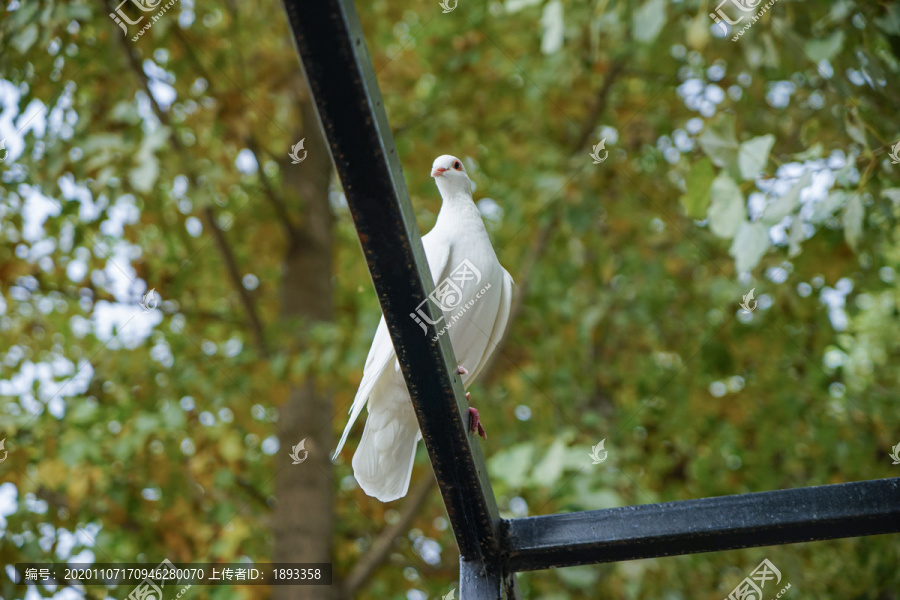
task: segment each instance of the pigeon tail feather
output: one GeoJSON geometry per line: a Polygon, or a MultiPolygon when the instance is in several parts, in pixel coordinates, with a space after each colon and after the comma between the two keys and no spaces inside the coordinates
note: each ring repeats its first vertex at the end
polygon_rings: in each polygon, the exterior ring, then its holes
{"type": "Polygon", "coordinates": [[[398,370],[400,365],[396,361],[392,343],[390,339],[385,320],[382,315],[364,368],[363,379],[352,404],[348,421],[331,460],[336,460],[347,439],[352,427],[368,400],[370,394],[393,358],[398,370]]]}
{"type": "Polygon", "coordinates": [[[399,499],[406,495],[409,487],[415,454],[420,433],[417,420],[408,399],[404,398],[405,406],[401,403],[392,410],[372,412],[372,403],[359,446],[353,456],[352,463],[355,478],[365,493],[383,502],[399,499]]]}

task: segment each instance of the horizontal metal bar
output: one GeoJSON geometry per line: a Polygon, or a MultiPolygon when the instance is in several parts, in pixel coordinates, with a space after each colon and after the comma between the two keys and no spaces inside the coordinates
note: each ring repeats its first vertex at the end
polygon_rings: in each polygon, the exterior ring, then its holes
{"type": "Polygon", "coordinates": [[[513,571],[520,571],[771,545],[900,532],[900,477],[841,484],[598,510],[509,520],[503,523],[509,550],[508,567],[513,571]]]}
{"type": "MultiPolygon", "coordinates": [[[[356,11],[351,0],[284,0],[285,8],[317,110],[357,231],[398,359],[411,395],[421,430],[462,556],[477,562],[488,556],[487,565],[499,568],[499,515],[479,445],[468,435],[466,422],[462,418],[468,407],[448,336],[441,336],[435,344],[409,316],[427,297],[434,287],[371,62],[356,11]]],[[[425,303],[424,309],[432,311],[432,303],[425,303]]]]}

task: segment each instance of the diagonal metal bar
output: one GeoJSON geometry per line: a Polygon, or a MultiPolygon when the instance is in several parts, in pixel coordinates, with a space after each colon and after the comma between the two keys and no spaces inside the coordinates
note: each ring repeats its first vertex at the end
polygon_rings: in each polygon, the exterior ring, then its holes
{"type": "Polygon", "coordinates": [[[521,599],[521,593],[515,573],[506,570],[496,569],[485,569],[485,563],[476,561],[472,562],[460,558],[460,600],[495,600],[499,598],[514,599],[521,599]]]}
{"type": "Polygon", "coordinates": [[[849,483],[719,497],[516,519],[504,522],[509,546],[509,568],[513,571],[537,570],[557,567],[820,540],[900,532],[900,477],[849,483]]]}
{"type": "MultiPolygon", "coordinates": [[[[468,407],[448,336],[441,336],[435,344],[409,316],[434,288],[371,62],[355,8],[351,0],[284,0],[287,16],[334,163],[342,184],[398,359],[415,407],[418,420],[462,557],[477,564],[499,568],[499,515],[480,447],[468,433],[467,422],[462,419],[468,407]]],[[[500,580],[496,573],[484,579],[500,580]]],[[[430,312],[432,303],[424,303],[430,312]]],[[[309,152],[325,150],[309,148],[309,152]]]]}

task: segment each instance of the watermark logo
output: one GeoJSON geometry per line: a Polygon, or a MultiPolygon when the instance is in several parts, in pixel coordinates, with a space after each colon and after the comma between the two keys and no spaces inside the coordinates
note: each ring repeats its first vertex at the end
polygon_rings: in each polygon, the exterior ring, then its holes
{"type": "Polygon", "coordinates": [[[443,596],[442,595],[442,600],[455,600],[455,593],[456,589],[454,587],[449,593],[443,596]]]}
{"type": "Polygon", "coordinates": [[[744,15],[740,15],[736,20],[731,20],[727,14],[723,11],[723,7],[727,4],[731,4],[735,6],[741,11],[745,13],[750,12],[760,4],[761,0],[723,0],[717,7],[715,12],[708,15],[714,20],[714,22],[722,27],[723,33],[727,34],[728,30],[725,24],[735,25],[743,20],[744,15]]]}
{"type": "Polygon", "coordinates": [[[599,464],[605,461],[609,453],[604,449],[605,438],[596,445],[592,447],[592,451],[589,455],[593,461],[592,464],[599,464]]]}
{"type": "Polygon", "coordinates": [[[128,33],[126,25],[136,25],[145,18],[142,16],[133,21],[126,15],[122,11],[122,6],[130,1],[143,12],[149,12],[156,9],[161,0],[124,0],[116,7],[115,12],[108,14],[123,30],[123,34],[127,36],[128,33]]]}
{"type": "Polygon", "coordinates": [[[437,342],[439,337],[442,335],[461,319],[464,314],[491,288],[492,284],[490,282],[474,295],[475,296],[464,305],[461,308],[455,315],[452,315],[442,329],[432,338],[431,342],[437,342]]]}
{"type": "Polygon", "coordinates": [[[1,140],[0,141],[0,163],[6,162],[5,161],[8,156],[8,152],[5,147],[5,139],[1,140]]]}
{"type": "Polygon", "coordinates": [[[728,32],[728,25],[736,25],[742,22],[745,17],[749,17],[750,21],[739,31],[732,37],[732,41],[736,41],[760,19],[765,12],[774,5],[777,0],[769,0],[766,4],[761,7],[755,15],[741,14],[733,21],[723,9],[726,4],[730,4],[736,7],[742,13],[750,13],[759,7],[763,0],[722,0],[713,13],[709,13],[710,18],[718,25],[720,25],[724,34],[728,32]]]}
{"type": "MultiPolygon", "coordinates": [[[[900,164],[900,140],[893,146],[889,155],[892,164],[900,164]]],[[[2,149],[2,142],[0,142],[0,149],[2,149]]],[[[1,163],[3,159],[0,159],[1,163]]]]}
{"type": "MultiPolygon", "coordinates": [[[[0,440],[0,448],[3,452],[3,455],[1,459],[0,457],[0,463],[2,463],[6,460],[8,453],[5,449],[5,440],[6,438],[2,439],[4,440],[0,440]]],[[[897,446],[900,447],[900,445],[897,446]]]]}
{"type": "Polygon", "coordinates": [[[451,7],[449,0],[443,0],[439,3],[444,13],[448,13],[453,11],[458,5],[458,0],[454,0],[451,7]]]}
{"type": "Polygon", "coordinates": [[[289,155],[292,160],[292,164],[298,164],[302,162],[307,157],[307,152],[304,148],[305,137],[292,147],[289,155]],[[298,154],[300,150],[304,151],[302,157],[298,154]]]}
{"type": "Polygon", "coordinates": [[[172,7],[179,0],[170,0],[165,5],[160,8],[162,0],[123,0],[109,16],[119,25],[122,30],[124,35],[128,36],[128,30],[127,25],[137,25],[144,20],[144,15],[135,20],[131,20],[123,11],[122,6],[130,2],[143,12],[150,12],[159,8],[161,9],[154,15],[150,17],[148,21],[135,36],[131,37],[132,41],[136,41],[140,37],[172,7]]]}
{"type": "MultiPolygon", "coordinates": [[[[900,465],[900,442],[896,446],[892,447],[892,453],[889,454],[893,461],[892,464],[895,465],[900,465]]],[[[2,448],[2,442],[0,442],[0,448],[2,448]]]]}
{"type": "Polygon", "coordinates": [[[747,313],[752,313],[755,309],[757,307],[757,303],[754,299],[754,294],[755,288],[752,288],[749,293],[742,297],[742,302],[740,305],[743,310],[747,313]],[[749,303],[752,302],[752,305],[749,303]]]}
{"type": "Polygon", "coordinates": [[[428,298],[418,305],[415,313],[410,313],[410,317],[423,329],[423,333],[427,335],[428,331],[425,321],[434,326],[444,319],[443,313],[438,319],[432,321],[423,310],[423,305],[430,300],[442,313],[451,311],[457,308],[462,300],[462,290],[468,282],[474,279],[474,285],[480,284],[482,277],[480,271],[466,258],[453,271],[450,275],[438,284],[428,298]]]}
{"type": "MultiPolygon", "coordinates": [[[[778,585],[783,577],[780,572],[768,559],[764,559],[750,575],[743,580],[729,595],[726,600],[762,600],[762,590],[768,581],[775,580],[773,585],[778,585]]],[[[792,586],[789,582],[774,598],[780,598],[792,586]]]]}
{"type": "MultiPolygon", "coordinates": [[[[165,559],[154,569],[149,570],[150,575],[134,588],[127,596],[127,600],[163,600],[162,588],[165,587],[165,583],[167,579],[172,580],[178,571],[173,563],[165,559]],[[159,581],[160,585],[156,585],[155,581],[159,581]]],[[[182,596],[192,585],[187,585],[175,596],[176,600],[182,596]]]]}
{"type": "Polygon", "coordinates": [[[590,155],[593,160],[593,164],[599,164],[605,161],[608,157],[608,152],[605,147],[606,138],[603,138],[599,143],[593,146],[593,149],[590,155]],[[601,150],[605,152],[602,158],[598,155],[601,150]]]}
{"type": "Polygon", "coordinates": [[[140,305],[145,312],[150,312],[156,309],[159,303],[159,295],[155,291],[155,289],[151,289],[147,294],[143,295],[140,305]]]}
{"type": "Polygon", "coordinates": [[[290,456],[293,461],[292,465],[293,464],[300,464],[306,460],[308,456],[308,452],[305,448],[305,444],[306,438],[302,440],[296,445],[292,447],[292,452],[291,450],[290,456]],[[303,453],[302,459],[298,454],[302,451],[303,453]]]}

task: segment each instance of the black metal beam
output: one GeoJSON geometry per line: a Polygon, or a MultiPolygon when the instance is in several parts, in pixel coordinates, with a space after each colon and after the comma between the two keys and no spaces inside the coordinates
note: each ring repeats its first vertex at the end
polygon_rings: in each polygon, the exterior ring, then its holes
{"type": "Polygon", "coordinates": [[[435,344],[409,316],[434,288],[371,62],[355,8],[351,0],[284,0],[286,12],[337,172],[340,177],[372,278],[413,403],[425,442],[462,557],[478,566],[470,572],[495,583],[502,581],[498,530],[500,519],[479,444],[468,433],[467,421],[462,418],[468,407],[448,336],[441,336],[435,344]]]}
{"type": "Polygon", "coordinates": [[[494,600],[498,598],[511,599],[521,599],[521,593],[515,573],[507,570],[495,569],[486,570],[483,562],[477,561],[467,561],[461,557],[460,562],[460,600],[476,600],[487,599],[494,600]]]}
{"type": "Polygon", "coordinates": [[[841,484],[598,510],[574,513],[514,519],[504,522],[509,546],[509,568],[513,571],[522,571],[751,547],[900,532],[900,477],[841,484]]]}

